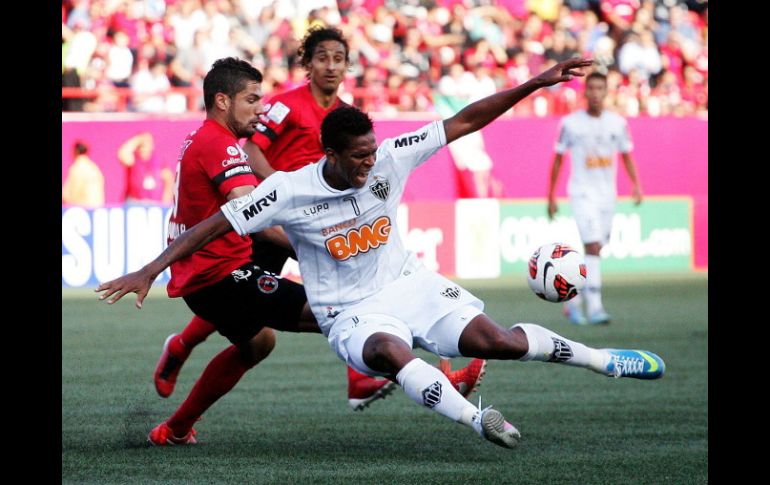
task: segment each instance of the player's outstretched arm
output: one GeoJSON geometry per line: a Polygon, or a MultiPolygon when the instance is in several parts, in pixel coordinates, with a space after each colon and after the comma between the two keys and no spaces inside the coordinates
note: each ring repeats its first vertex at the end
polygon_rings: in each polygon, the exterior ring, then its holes
{"type": "Polygon", "coordinates": [[[161,272],[176,261],[190,255],[210,242],[234,229],[221,211],[215,214],[184,232],[171,243],[159,256],[139,270],[116,279],[100,284],[94,291],[104,293],[98,297],[100,301],[109,298],[108,303],[113,304],[127,294],[132,292],[137,294],[136,304],[137,308],[142,308],[142,303],[148,292],[152,283],[161,272]]]}
{"type": "Polygon", "coordinates": [[[589,66],[594,62],[590,59],[574,58],[561,62],[517,87],[497,93],[479,100],[467,106],[450,118],[443,120],[447,142],[448,143],[482,128],[501,115],[521,100],[540,88],[571,80],[575,76],[584,76],[585,74],[578,70],[589,66]]]}

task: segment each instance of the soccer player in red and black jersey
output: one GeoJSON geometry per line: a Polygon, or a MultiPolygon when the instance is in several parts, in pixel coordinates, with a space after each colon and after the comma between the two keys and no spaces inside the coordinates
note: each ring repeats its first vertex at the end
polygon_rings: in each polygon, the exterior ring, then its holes
{"type": "MultiPolygon", "coordinates": [[[[274,96],[266,106],[255,133],[248,139],[243,148],[248,156],[250,166],[258,177],[263,179],[276,171],[293,171],[319,160],[324,155],[320,134],[321,123],[326,114],[344,103],[336,94],[350,64],[348,43],[340,31],[333,28],[314,28],[307,32],[298,51],[302,66],[307,70],[308,84],[274,96]]],[[[180,334],[169,336],[157,365],[154,379],[157,392],[163,397],[169,396],[173,391],[180,368],[194,347],[203,341],[215,330],[213,325],[196,315],[180,334]]],[[[385,396],[395,389],[395,384],[387,380],[369,377],[348,367],[348,402],[353,409],[362,410],[372,402],[385,396]]],[[[255,237],[252,247],[252,260],[263,270],[279,275],[288,257],[295,255],[292,250],[255,237]]],[[[485,360],[475,359],[465,368],[452,372],[448,361],[442,361],[441,368],[460,392],[467,396],[475,389],[484,374],[485,360]]]]}
{"type": "MultiPolygon", "coordinates": [[[[156,445],[196,443],[193,424],[208,408],[235,385],[247,370],[269,355],[275,344],[274,332],[267,325],[281,330],[319,332],[315,319],[309,310],[303,286],[280,278],[259,268],[251,259],[251,238],[228,235],[213,241],[194,254],[171,265],[171,278],[167,290],[170,297],[182,297],[195,315],[212,323],[232,344],[212,359],[185,400],[171,417],[150,431],[149,441],[156,445]]],[[[173,210],[169,225],[169,244],[188,229],[216,212],[221,204],[250,192],[259,184],[238,141],[254,134],[263,110],[260,72],[244,60],[228,58],[216,61],[204,80],[204,99],[207,115],[203,125],[187,137],[182,145],[177,168],[173,210]]],[[[291,247],[281,228],[270,228],[257,236],[291,247]]],[[[173,361],[182,344],[174,339],[167,339],[166,346],[171,353],[167,361],[173,361]]]]}

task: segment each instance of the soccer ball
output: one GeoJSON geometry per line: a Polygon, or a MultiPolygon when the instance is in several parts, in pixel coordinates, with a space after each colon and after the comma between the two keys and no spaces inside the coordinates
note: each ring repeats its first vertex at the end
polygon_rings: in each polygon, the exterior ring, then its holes
{"type": "Polygon", "coordinates": [[[559,243],[551,243],[539,247],[529,259],[527,279],[529,286],[536,295],[545,300],[552,302],[563,302],[574,298],[585,285],[586,275],[586,268],[583,256],[568,245],[559,243]]]}

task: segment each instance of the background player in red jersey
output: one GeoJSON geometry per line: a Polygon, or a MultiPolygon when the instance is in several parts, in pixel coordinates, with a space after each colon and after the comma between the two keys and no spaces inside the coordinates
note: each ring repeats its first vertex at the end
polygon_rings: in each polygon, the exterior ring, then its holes
{"type": "MultiPolygon", "coordinates": [[[[299,49],[300,62],[307,72],[308,83],[299,87],[274,96],[266,106],[255,133],[246,142],[243,148],[255,174],[262,180],[277,170],[290,172],[317,161],[324,155],[320,139],[321,122],[327,113],[345,103],[336,95],[350,64],[348,43],[340,31],[333,28],[316,28],[310,30],[304,38],[299,49]]],[[[195,315],[180,334],[168,337],[157,365],[154,379],[157,393],[167,398],[173,391],[179,371],[193,348],[206,339],[215,329],[212,324],[195,315]]],[[[395,389],[395,383],[385,379],[378,379],[359,373],[348,366],[348,403],[355,410],[362,410],[375,400],[385,397],[395,389]]],[[[293,250],[254,238],[252,259],[262,269],[279,275],[288,257],[294,256],[293,250]]],[[[474,358],[467,367],[453,372],[448,360],[441,360],[441,368],[458,390],[467,397],[476,387],[484,374],[486,361],[474,358]]]]}

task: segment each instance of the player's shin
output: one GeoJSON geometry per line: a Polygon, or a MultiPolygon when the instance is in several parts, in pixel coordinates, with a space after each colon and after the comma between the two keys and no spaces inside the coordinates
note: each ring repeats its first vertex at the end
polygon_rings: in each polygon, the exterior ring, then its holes
{"type": "Polygon", "coordinates": [[[470,418],[477,409],[464,398],[452,385],[448,379],[440,370],[420,359],[416,358],[403,367],[396,376],[398,382],[402,387],[409,398],[417,403],[435,411],[455,421],[467,420],[464,424],[470,425],[470,418]]]}
{"type": "Polygon", "coordinates": [[[519,360],[526,361],[533,360],[537,361],[561,363],[569,365],[587,368],[600,373],[604,373],[609,359],[608,354],[601,350],[591,348],[581,343],[569,340],[539,325],[528,323],[519,323],[512,328],[520,328],[524,333],[527,339],[529,347],[528,352],[519,360]]]}

